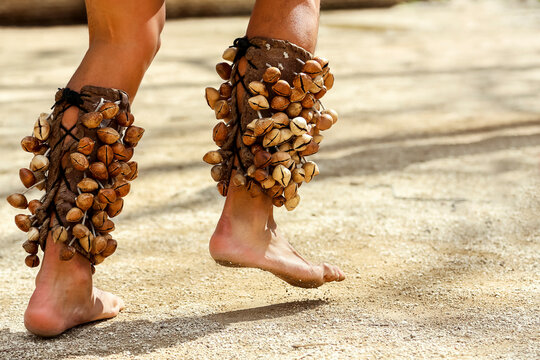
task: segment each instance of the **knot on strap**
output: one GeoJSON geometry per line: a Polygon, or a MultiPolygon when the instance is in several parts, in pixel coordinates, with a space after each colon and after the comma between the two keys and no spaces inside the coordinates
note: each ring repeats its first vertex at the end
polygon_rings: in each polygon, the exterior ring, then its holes
{"type": "Polygon", "coordinates": [[[60,88],[57,90],[62,90],[61,98],[57,101],[55,103],[52,107],[53,108],[60,104],[60,103],[65,102],[71,106],[73,106],[80,107],[84,102],[82,98],[84,96],[77,92],[66,87],[66,88],[62,89],[60,88]]]}
{"type": "Polygon", "coordinates": [[[260,47],[254,44],[253,44],[249,41],[247,37],[240,37],[242,38],[238,38],[233,41],[233,46],[237,48],[237,52],[235,57],[234,62],[235,63],[246,54],[247,50],[251,47],[255,47],[258,48],[260,47]]]}

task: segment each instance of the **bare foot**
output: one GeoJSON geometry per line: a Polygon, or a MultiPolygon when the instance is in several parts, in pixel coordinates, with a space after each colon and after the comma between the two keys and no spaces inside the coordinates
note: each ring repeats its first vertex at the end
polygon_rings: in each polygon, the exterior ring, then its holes
{"type": "Polygon", "coordinates": [[[100,290],[92,286],[92,278],[90,262],[78,253],[71,261],[62,261],[58,259],[59,246],[54,244],[49,233],[46,251],[42,265],[36,279],[36,289],[31,297],[24,316],[24,322],[27,329],[31,332],[40,336],[49,337],[58,335],[70,328],[84,323],[115,317],[124,306],[123,300],[114,295],[100,290]]]}
{"type": "Polygon", "coordinates": [[[346,275],[336,266],[327,264],[315,265],[306,260],[284,239],[279,235],[272,213],[273,207],[270,199],[265,195],[253,199],[243,188],[234,188],[230,186],[224,209],[215,231],[210,241],[209,248],[211,255],[219,265],[257,268],[268,271],[294,286],[309,288],[318,287],[327,282],[344,280],[346,275]]]}

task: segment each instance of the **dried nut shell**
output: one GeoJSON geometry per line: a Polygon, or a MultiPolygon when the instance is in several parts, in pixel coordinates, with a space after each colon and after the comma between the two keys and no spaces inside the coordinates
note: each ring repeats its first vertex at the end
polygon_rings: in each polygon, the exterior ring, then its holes
{"type": "Polygon", "coordinates": [[[79,171],[85,171],[89,166],[89,162],[87,158],[84,154],[77,152],[75,152],[70,154],[70,158],[73,168],[79,171]]]}
{"type": "Polygon", "coordinates": [[[124,205],[124,200],[121,198],[117,198],[117,200],[113,203],[108,205],[107,210],[106,208],[107,215],[111,218],[116,216],[121,213],[122,210],[124,205]]]}
{"type": "Polygon", "coordinates": [[[110,220],[106,220],[104,224],[99,228],[98,227],[99,232],[104,233],[109,233],[115,230],[115,226],[114,222],[110,220]]]}
{"type": "Polygon", "coordinates": [[[304,73],[300,73],[294,78],[293,83],[294,89],[298,89],[305,93],[307,93],[311,87],[313,82],[310,76],[304,73]]]}
{"type": "Polygon", "coordinates": [[[270,105],[269,104],[267,98],[262,95],[257,95],[248,99],[248,102],[251,108],[256,111],[260,110],[264,110],[268,109],[270,105]]]}
{"type": "Polygon", "coordinates": [[[91,138],[87,137],[83,137],[79,142],[76,150],[84,155],[90,155],[92,152],[94,148],[95,143],[91,138]]]}
{"type": "Polygon", "coordinates": [[[291,199],[297,195],[298,185],[298,184],[293,181],[291,181],[284,190],[283,195],[287,201],[291,199]]]}
{"type": "Polygon", "coordinates": [[[333,120],[333,124],[335,124],[338,120],[338,112],[333,109],[326,109],[322,111],[321,114],[326,115],[327,115],[331,116],[333,120]]]}
{"type": "Polygon", "coordinates": [[[279,80],[272,86],[272,90],[278,95],[280,96],[287,97],[291,95],[292,90],[290,85],[287,81],[283,80],[279,80]]]}
{"type": "Polygon", "coordinates": [[[280,134],[280,130],[278,129],[273,129],[265,135],[262,143],[264,147],[270,147],[275,146],[279,144],[281,140],[280,134]]]}
{"type": "Polygon", "coordinates": [[[48,169],[49,165],[49,160],[46,156],[42,155],[35,155],[30,164],[30,170],[35,171],[33,172],[40,171],[45,171],[48,169]]]}
{"type": "Polygon", "coordinates": [[[134,161],[131,161],[126,164],[130,167],[130,173],[126,175],[126,180],[131,181],[137,178],[138,176],[138,163],[134,161]]]}
{"type": "Polygon", "coordinates": [[[298,102],[303,100],[306,95],[306,92],[298,88],[293,88],[291,94],[289,98],[291,102],[298,102]]]}
{"type": "Polygon", "coordinates": [[[114,158],[120,161],[128,161],[129,159],[132,155],[121,142],[116,142],[110,146],[113,152],[114,156],[114,158]]]}
{"type": "Polygon", "coordinates": [[[299,115],[305,119],[307,123],[311,123],[314,117],[314,113],[313,110],[309,109],[303,109],[299,115]]]}
{"type": "Polygon", "coordinates": [[[305,182],[308,183],[317,175],[319,174],[319,170],[317,165],[315,162],[311,161],[307,161],[307,162],[303,164],[302,168],[304,169],[305,173],[305,182]]]}
{"type": "Polygon", "coordinates": [[[293,137],[294,135],[290,129],[288,128],[284,128],[280,130],[280,143],[282,143],[287,141],[293,137]]]}
{"type": "Polygon", "coordinates": [[[228,129],[227,125],[223,122],[219,122],[214,126],[213,131],[213,139],[215,143],[219,146],[222,146],[226,140],[228,136],[228,129]]]}
{"type": "Polygon", "coordinates": [[[208,151],[203,157],[203,161],[209,164],[214,165],[223,162],[223,158],[220,152],[218,151],[208,151]]]}
{"type": "Polygon", "coordinates": [[[25,259],[25,264],[29,267],[33,268],[38,266],[40,262],[39,257],[36,255],[28,255],[25,259]]]}
{"type": "Polygon", "coordinates": [[[334,82],[334,76],[333,74],[329,72],[326,76],[324,80],[324,86],[328,89],[326,90],[331,90],[333,86],[334,82]]]}
{"type": "Polygon", "coordinates": [[[227,101],[225,100],[220,100],[215,103],[215,106],[214,108],[216,119],[223,119],[227,117],[230,113],[230,107],[227,101]]]}
{"type": "Polygon", "coordinates": [[[28,205],[28,202],[26,196],[20,193],[15,193],[8,196],[7,199],[8,202],[12,207],[20,209],[26,209],[28,205]]]}
{"type": "Polygon", "coordinates": [[[89,168],[90,171],[93,177],[98,180],[107,180],[109,176],[106,165],[104,163],[100,162],[96,162],[92,164],[91,164],[89,168]]]}
{"type": "Polygon", "coordinates": [[[34,255],[38,253],[39,247],[38,243],[34,241],[32,241],[26,240],[22,245],[22,246],[27,253],[31,255],[34,255]]]}
{"type": "Polygon", "coordinates": [[[225,82],[220,85],[219,92],[221,98],[226,99],[230,98],[232,94],[232,86],[230,82],[225,82]]]}
{"type": "Polygon", "coordinates": [[[271,108],[278,111],[281,111],[286,110],[290,103],[289,99],[286,98],[282,96],[274,96],[276,97],[272,98],[271,104],[271,108]]]}
{"type": "Polygon", "coordinates": [[[97,197],[98,196],[94,197],[94,201],[92,205],[92,209],[96,211],[103,211],[106,209],[107,205],[106,203],[100,203],[97,197]]]}
{"type": "Polygon", "coordinates": [[[254,165],[258,168],[263,168],[267,166],[271,163],[272,156],[269,152],[265,151],[260,151],[255,154],[254,159],[254,165]]]}
{"type": "Polygon", "coordinates": [[[39,234],[40,236],[39,229],[35,227],[31,227],[27,233],[27,240],[33,242],[37,242],[39,239],[39,234]]]}
{"type": "Polygon", "coordinates": [[[256,181],[249,181],[246,187],[247,190],[251,197],[254,198],[259,196],[263,194],[263,191],[256,181]]]}
{"type": "Polygon", "coordinates": [[[66,220],[70,222],[78,222],[82,219],[84,215],[82,211],[82,210],[77,207],[73,207],[67,212],[66,216],[66,220]]]}
{"type": "Polygon", "coordinates": [[[310,109],[311,108],[315,105],[316,100],[313,94],[309,93],[308,93],[301,102],[302,107],[310,109]]]}
{"type": "Polygon", "coordinates": [[[274,185],[266,191],[266,194],[271,197],[277,197],[282,195],[284,188],[278,183],[274,185]]]}
{"type": "Polygon", "coordinates": [[[78,241],[81,247],[87,252],[89,252],[91,248],[91,237],[89,236],[85,236],[80,238],[79,237],[78,241]]]}
{"type": "Polygon", "coordinates": [[[110,204],[116,201],[117,197],[117,195],[114,189],[110,189],[104,188],[106,189],[100,189],[97,196],[98,201],[105,204],[110,204]]]}
{"type": "Polygon", "coordinates": [[[221,62],[217,64],[216,65],[216,71],[219,76],[224,80],[229,80],[231,76],[231,73],[232,69],[231,65],[225,62],[221,62]]]}
{"type": "Polygon", "coordinates": [[[97,228],[101,228],[105,223],[108,219],[108,216],[106,212],[104,211],[98,211],[92,216],[91,220],[92,224],[97,228]]]}
{"type": "Polygon", "coordinates": [[[250,166],[249,166],[246,172],[248,177],[253,177],[255,172],[257,169],[257,168],[254,164],[250,166]]]}
{"type": "Polygon", "coordinates": [[[268,92],[265,85],[262,82],[258,81],[253,81],[249,83],[248,88],[251,93],[257,95],[261,95],[265,97],[268,97],[268,92]]]}
{"type": "Polygon", "coordinates": [[[29,152],[34,152],[40,147],[40,143],[39,141],[36,137],[32,136],[25,136],[21,141],[21,146],[24,151],[29,152]]]}
{"type": "Polygon", "coordinates": [[[273,206],[279,207],[283,206],[286,200],[283,196],[277,196],[272,199],[273,206]]]}
{"type": "Polygon", "coordinates": [[[124,111],[116,116],[116,120],[118,124],[119,125],[125,127],[131,126],[134,122],[134,116],[133,114],[126,111],[124,111]]]}
{"type": "Polygon", "coordinates": [[[29,215],[19,214],[15,216],[15,223],[18,228],[22,231],[24,232],[28,232],[30,230],[31,226],[31,221],[29,215]]]}
{"type": "Polygon", "coordinates": [[[42,190],[45,188],[46,184],[46,179],[44,171],[38,171],[33,173],[36,179],[36,183],[35,186],[38,190],[42,190]]]}
{"type": "Polygon", "coordinates": [[[34,126],[33,133],[35,138],[39,139],[37,140],[43,141],[47,140],[49,136],[51,128],[49,123],[47,119],[48,118],[48,114],[44,113],[42,113],[39,117],[34,126]]]}
{"type": "Polygon", "coordinates": [[[99,112],[88,112],[90,113],[83,114],[80,118],[81,123],[86,127],[90,129],[98,128],[103,120],[103,114],[99,112]]]}
{"type": "Polygon", "coordinates": [[[100,147],[99,147],[97,151],[97,156],[98,160],[106,165],[110,165],[114,158],[114,153],[112,147],[109,145],[104,145],[100,147]]]}
{"type": "Polygon", "coordinates": [[[311,86],[309,89],[310,92],[314,94],[318,94],[323,88],[327,90],[325,86],[324,85],[324,81],[323,77],[319,75],[313,79],[311,86]]]}
{"type": "Polygon", "coordinates": [[[265,134],[269,132],[273,128],[274,122],[271,118],[261,118],[256,121],[253,132],[255,136],[260,136],[265,134]]]}
{"type": "Polygon", "coordinates": [[[228,185],[226,181],[219,181],[217,185],[218,192],[223,196],[227,196],[228,190],[228,185]]]}
{"type": "Polygon", "coordinates": [[[76,252],[76,249],[72,246],[65,246],[60,250],[60,254],[59,256],[60,260],[64,261],[68,261],[72,259],[74,256],[76,252]]]}
{"type": "Polygon", "coordinates": [[[256,119],[252,120],[248,125],[247,123],[246,130],[249,130],[254,131],[256,123],[259,119],[256,119]]]}
{"type": "Polygon", "coordinates": [[[126,144],[132,147],[135,147],[138,143],[142,137],[145,131],[143,128],[136,126],[131,126],[126,129],[126,131],[123,140],[126,144]]]}
{"type": "Polygon", "coordinates": [[[75,198],[76,206],[79,208],[83,211],[85,211],[92,207],[93,202],[94,198],[94,195],[90,193],[81,193],[75,198]]]}
{"type": "Polygon", "coordinates": [[[115,177],[121,174],[122,168],[122,166],[119,161],[115,160],[111,162],[111,163],[108,167],[108,173],[111,177],[115,177]]]}
{"type": "Polygon", "coordinates": [[[111,119],[118,114],[119,109],[118,105],[112,102],[106,102],[106,103],[102,105],[99,109],[99,111],[102,115],[104,119],[111,119]]]}
{"type": "Polygon", "coordinates": [[[266,82],[270,83],[274,83],[278,81],[280,79],[281,75],[281,71],[276,67],[270,67],[265,70],[265,71],[263,75],[263,80],[266,82]]]}
{"type": "Polygon", "coordinates": [[[271,159],[271,164],[272,166],[283,165],[287,165],[291,159],[291,157],[289,153],[281,151],[279,151],[272,154],[271,159]]]}
{"type": "Polygon", "coordinates": [[[272,117],[274,123],[274,127],[279,128],[288,127],[290,120],[286,113],[280,112],[277,113],[273,114],[272,117]]]}
{"type": "Polygon", "coordinates": [[[324,138],[324,136],[319,134],[317,135],[313,135],[313,141],[314,141],[318,144],[320,144],[324,138]]]}
{"type": "Polygon", "coordinates": [[[238,187],[245,186],[246,184],[246,177],[243,175],[239,173],[236,173],[231,179],[231,184],[238,187]]]}
{"type": "Polygon", "coordinates": [[[225,50],[223,53],[222,58],[227,61],[234,62],[237,52],[237,48],[235,47],[230,47],[226,49],[225,50]]]}
{"type": "MultiPolygon", "coordinates": [[[[104,127],[97,130],[97,135],[98,137],[103,143],[108,144],[112,144],[119,140],[120,136],[118,132],[114,129],[110,127],[104,127]]],[[[126,130],[126,134],[127,136],[127,132],[126,130]]]]}
{"type": "Polygon", "coordinates": [[[83,192],[92,192],[98,189],[99,185],[98,184],[94,179],[88,178],[83,178],[77,185],[78,188],[83,192]]]}
{"type": "Polygon", "coordinates": [[[283,165],[279,165],[274,168],[274,169],[272,173],[272,177],[281,185],[285,188],[287,186],[291,178],[291,173],[289,169],[283,165]]]}
{"type": "Polygon", "coordinates": [[[289,211],[291,211],[295,209],[298,205],[300,201],[300,197],[297,193],[296,196],[290,199],[286,200],[285,205],[286,209],[289,211]]]}
{"type": "Polygon", "coordinates": [[[117,247],[117,243],[116,240],[112,239],[108,239],[107,242],[107,244],[105,248],[100,254],[101,256],[106,257],[107,257],[113,254],[115,251],[117,247]]]}
{"type": "Polygon", "coordinates": [[[316,125],[318,129],[322,131],[330,129],[333,124],[333,119],[331,115],[327,114],[322,114],[317,120],[317,121],[316,125]]]}
{"type": "Polygon", "coordinates": [[[315,95],[315,99],[320,100],[327,92],[328,91],[326,87],[323,85],[321,89],[315,95]]]}
{"type": "Polygon", "coordinates": [[[72,231],[73,235],[77,238],[79,239],[84,237],[90,234],[90,230],[84,225],[82,224],[77,224],[73,227],[72,231]]]}
{"type": "Polygon", "coordinates": [[[214,165],[211,169],[211,176],[214,181],[219,182],[225,175],[225,170],[224,166],[220,165],[214,165]]]}
{"type": "Polygon", "coordinates": [[[287,115],[292,118],[299,116],[303,108],[302,104],[301,104],[297,102],[295,103],[290,103],[286,110],[287,115]]]}
{"type": "Polygon", "coordinates": [[[302,168],[296,168],[292,170],[292,180],[296,183],[302,183],[305,179],[305,170],[302,168]]]}
{"type": "Polygon", "coordinates": [[[322,73],[322,67],[320,63],[315,60],[307,60],[302,69],[302,72],[306,73],[312,77],[314,77],[322,73]]]}
{"type": "Polygon", "coordinates": [[[307,134],[304,134],[295,138],[293,145],[294,150],[298,151],[302,151],[306,149],[308,144],[309,144],[312,139],[312,137],[311,136],[307,134]]]}
{"type": "Polygon", "coordinates": [[[99,254],[104,251],[107,246],[107,239],[103,236],[96,236],[93,241],[92,244],[90,251],[93,255],[99,254]]]}
{"type": "Polygon", "coordinates": [[[259,182],[261,182],[268,178],[269,176],[268,172],[266,170],[259,168],[254,172],[253,177],[254,178],[259,182]]]}
{"type": "Polygon", "coordinates": [[[59,243],[57,242],[63,243],[67,241],[68,237],[68,233],[66,229],[62,226],[57,226],[53,229],[52,234],[52,238],[54,242],[55,243],[59,243]]]}
{"type": "Polygon", "coordinates": [[[326,58],[318,56],[317,56],[312,59],[318,62],[321,66],[322,70],[323,69],[327,67],[328,67],[329,62],[326,58]]]}
{"type": "Polygon", "coordinates": [[[307,133],[308,132],[308,128],[307,121],[302,117],[296,117],[290,121],[290,128],[292,132],[295,136],[300,136],[307,133]]]}
{"type": "Polygon", "coordinates": [[[305,149],[299,153],[299,155],[304,157],[307,156],[312,155],[318,152],[319,150],[319,145],[313,138],[308,144],[306,148],[307,149],[305,149]]]}
{"type": "Polygon", "coordinates": [[[257,140],[257,136],[254,135],[253,131],[249,130],[246,130],[243,135],[242,138],[244,145],[249,146],[253,145],[256,141],[257,140]]]}
{"type": "Polygon", "coordinates": [[[205,90],[205,98],[209,107],[214,110],[216,102],[220,99],[220,95],[219,91],[214,88],[208,86],[205,90]]]}
{"type": "Polygon", "coordinates": [[[254,155],[260,151],[264,150],[264,149],[261,144],[255,144],[250,147],[250,152],[254,155]]]}
{"type": "Polygon", "coordinates": [[[272,188],[275,184],[276,183],[274,179],[271,177],[269,177],[260,182],[261,187],[264,189],[268,189],[272,188]]]}
{"type": "Polygon", "coordinates": [[[295,152],[293,148],[292,149],[292,144],[291,144],[287,142],[282,144],[281,144],[278,148],[279,151],[289,153],[289,155],[290,155],[295,152]]]}
{"type": "Polygon", "coordinates": [[[28,204],[28,208],[32,215],[34,215],[39,208],[43,205],[40,200],[35,199],[33,200],[31,200],[28,204]]]}
{"type": "Polygon", "coordinates": [[[102,263],[105,259],[105,257],[100,254],[95,254],[93,258],[93,265],[98,265],[102,263]]]}
{"type": "Polygon", "coordinates": [[[116,181],[114,185],[114,192],[115,190],[117,196],[119,197],[123,197],[127,195],[128,194],[130,190],[130,186],[131,186],[129,182],[125,180],[118,180],[120,181],[116,181]]]}

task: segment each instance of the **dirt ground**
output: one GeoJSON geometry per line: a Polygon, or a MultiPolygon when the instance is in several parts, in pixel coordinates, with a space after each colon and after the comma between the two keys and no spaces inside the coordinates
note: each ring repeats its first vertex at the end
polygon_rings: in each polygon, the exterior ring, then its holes
{"type": "MultiPolygon", "coordinates": [[[[310,259],[340,264],[348,276],[346,281],[311,290],[293,288],[260,270],[220,268],[208,255],[207,244],[223,204],[201,156],[212,147],[211,130],[214,123],[202,97],[204,87],[219,84],[213,68],[223,49],[246,29],[247,17],[169,21],[163,36],[163,45],[136,98],[133,112],[147,132],[136,154],[141,169],[116,230],[119,246],[118,253],[96,269],[96,284],[123,297],[128,307],[115,319],[79,327],[49,341],[27,334],[21,320],[37,270],[24,267],[23,236],[11,222],[16,211],[1,204],[0,291],[0,359],[378,359],[382,358],[531,359],[540,357],[539,189],[540,121],[540,7],[537,2],[457,1],[448,3],[416,3],[385,10],[327,12],[322,15],[318,53],[330,58],[337,84],[324,103],[339,110],[341,118],[337,127],[329,131],[316,158],[322,175],[301,189],[302,203],[294,212],[277,211],[278,222],[293,244],[310,259]]],[[[18,140],[29,132],[36,115],[52,106],[54,91],[65,84],[83,54],[87,41],[84,27],[0,29],[0,148],[4,161],[0,163],[1,197],[19,189],[17,169],[26,165],[30,157],[19,149],[18,140]]]]}

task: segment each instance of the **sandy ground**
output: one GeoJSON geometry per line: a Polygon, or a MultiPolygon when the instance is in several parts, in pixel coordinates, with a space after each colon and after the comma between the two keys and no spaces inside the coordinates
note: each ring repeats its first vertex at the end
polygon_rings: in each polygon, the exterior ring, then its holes
{"type": "MultiPolygon", "coordinates": [[[[340,125],[328,133],[317,159],[322,173],[317,180],[302,188],[303,202],[295,212],[277,211],[278,222],[293,244],[310,259],[340,264],[348,275],[347,281],[313,290],[296,289],[259,270],[219,268],[208,255],[207,242],[223,205],[201,157],[212,145],[210,133],[214,123],[202,97],[203,87],[219,84],[213,69],[223,49],[246,27],[247,18],[170,21],[166,26],[162,47],[137,96],[133,112],[147,132],[136,154],[141,170],[116,231],[120,245],[116,255],[97,268],[96,285],[123,296],[128,307],[114,320],[78,327],[53,340],[43,340],[26,332],[21,321],[37,270],[23,266],[22,235],[11,222],[16,211],[1,204],[0,291],[0,359],[312,359],[447,358],[531,359],[540,357],[539,195],[540,113],[540,8],[538,4],[458,1],[448,4],[409,4],[386,10],[324,12],[318,52],[330,58],[338,84],[324,103],[341,111],[340,125]]],[[[84,27],[0,29],[0,147],[4,161],[0,162],[1,197],[19,189],[17,171],[30,160],[19,148],[18,140],[29,132],[37,113],[49,109],[55,89],[64,85],[86,49],[84,27]]]]}

